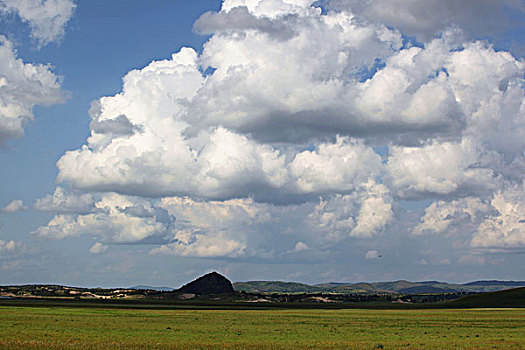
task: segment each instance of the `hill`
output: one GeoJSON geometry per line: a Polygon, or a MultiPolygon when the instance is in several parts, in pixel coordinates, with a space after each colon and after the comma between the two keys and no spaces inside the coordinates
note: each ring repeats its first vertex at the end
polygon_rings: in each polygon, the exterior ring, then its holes
{"type": "Polygon", "coordinates": [[[467,296],[451,301],[450,304],[456,307],[475,308],[525,308],[525,287],[506,290],[479,294],[467,296]]]}
{"type": "Polygon", "coordinates": [[[233,284],[235,291],[244,291],[250,293],[316,293],[359,294],[380,294],[384,293],[405,294],[424,294],[447,293],[482,293],[503,290],[515,287],[525,287],[525,281],[500,281],[496,280],[488,281],[479,281],[462,284],[457,284],[435,281],[430,281],[414,282],[402,280],[387,282],[370,282],[346,283],[334,282],[312,285],[302,283],[275,281],[257,281],[237,282],[233,284]]]}
{"type": "MultiPolygon", "coordinates": [[[[427,303],[455,299],[470,294],[489,291],[508,290],[509,286],[520,285],[525,286],[525,282],[507,281],[481,281],[462,284],[452,284],[436,281],[411,282],[404,280],[389,282],[381,282],[339,283],[335,282],[313,285],[293,282],[273,281],[253,281],[232,283],[225,277],[216,272],[212,272],[197,279],[176,290],[143,286],[123,289],[119,288],[85,288],[54,285],[32,285],[0,286],[0,299],[19,298],[58,298],[76,300],[92,299],[101,300],[161,300],[166,301],[196,299],[201,300],[217,300],[218,294],[222,294],[221,300],[237,300],[249,302],[333,302],[337,303],[352,302],[392,302],[427,303]]],[[[509,294],[503,294],[508,300],[493,300],[492,294],[478,296],[482,299],[461,299],[455,307],[469,307],[470,303],[489,307],[504,306],[517,306],[522,307],[525,303],[509,290],[509,294]]]]}
{"type": "Polygon", "coordinates": [[[291,282],[273,281],[252,281],[248,282],[237,282],[233,284],[233,288],[237,291],[243,291],[249,293],[287,293],[291,294],[296,293],[316,293],[323,292],[325,289],[316,286],[312,286],[307,284],[291,282]]]}
{"type": "Polygon", "coordinates": [[[498,285],[510,287],[520,287],[525,286],[525,281],[508,281],[488,280],[484,280],[480,281],[477,281],[464,284],[466,286],[491,286],[498,285]]]}
{"type": "Polygon", "coordinates": [[[173,291],[174,289],[175,288],[167,287],[156,287],[144,285],[137,285],[139,286],[134,286],[127,289],[142,290],[147,290],[164,291],[173,291]]]}
{"type": "Polygon", "coordinates": [[[202,276],[178,289],[177,292],[183,293],[187,293],[199,295],[222,294],[235,293],[231,282],[227,278],[216,272],[212,272],[202,276]]]}
{"type": "Polygon", "coordinates": [[[420,286],[414,286],[405,288],[398,290],[398,293],[403,294],[436,294],[449,293],[453,293],[457,292],[455,289],[451,288],[441,288],[430,285],[424,285],[420,286]]]}

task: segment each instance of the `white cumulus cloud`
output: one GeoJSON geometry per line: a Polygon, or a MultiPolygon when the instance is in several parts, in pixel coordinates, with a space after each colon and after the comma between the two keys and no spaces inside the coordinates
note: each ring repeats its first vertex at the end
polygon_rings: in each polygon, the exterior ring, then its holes
{"type": "Polygon", "coordinates": [[[95,200],[91,194],[79,194],[73,193],[61,187],[56,187],[54,194],[49,194],[42,198],[35,200],[34,208],[42,211],[59,212],[64,213],[73,212],[71,213],[88,212],[95,209],[95,200]]]}
{"type": "Polygon", "coordinates": [[[497,189],[497,178],[493,169],[489,166],[483,166],[483,157],[491,157],[484,154],[484,150],[468,139],[463,139],[462,143],[444,142],[436,142],[418,147],[399,147],[395,146],[391,148],[387,166],[389,171],[389,178],[392,186],[400,196],[409,198],[432,195],[445,195],[457,192],[478,193],[497,189]]]}
{"type": "Polygon", "coordinates": [[[150,254],[169,254],[181,256],[206,257],[237,257],[243,255],[247,245],[241,241],[232,239],[222,232],[214,232],[207,234],[194,233],[185,231],[177,231],[174,236],[177,242],[166,244],[152,250],[150,254]]]}
{"type": "Polygon", "coordinates": [[[413,233],[417,235],[427,232],[445,233],[451,226],[471,222],[475,222],[479,215],[483,215],[491,210],[490,209],[489,205],[478,198],[472,197],[468,197],[448,202],[444,201],[437,201],[433,203],[425,209],[425,215],[420,219],[420,223],[413,228],[413,233]]]}
{"type": "Polygon", "coordinates": [[[21,243],[18,243],[13,240],[7,241],[0,240],[0,253],[3,252],[11,252],[21,246],[21,243]]]}
{"type": "Polygon", "coordinates": [[[52,42],[59,40],[64,36],[65,31],[65,27],[70,19],[73,15],[76,5],[73,0],[0,0],[0,10],[5,13],[9,13],[16,14],[21,20],[29,25],[31,29],[31,37],[37,41],[39,47],[45,46],[52,42]]]}
{"type": "Polygon", "coordinates": [[[413,233],[417,235],[425,233],[443,233],[447,234],[458,232],[471,236],[470,246],[474,248],[497,249],[507,249],[522,248],[525,244],[525,193],[523,184],[515,184],[507,183],[499,190],[493,194],[482,199],[474,197],[468,197],[450,201],[436,201],[426,208],[424,215],[413,229],[413,233]]]}
{"type": "Polygon", "coordinates": [[[479,225],[478,229],[471,242],[471,246],[482,248],[521,248],[525,246],[525,184],[520,186],[513,186],[502,192],[499,192],[494,195],[490,203],[497,213],[490,215],[479,225]]]}
{"type": "Polygon", "coordinates": [[[300,192],[309,192],[322,193],[331,191],[336,192],[352,190],[371,179],[379,175],[382,169],[381,158],[369,147],[360,142],[346,138],[338,137],[335,144],[319,144],[314,151],[304,151],[296,155],[290,165],[291,174],[295,181],[294,181],[300,192]]]}
{"type": "Polygon", "coordinates": [[[8,203],[6,207],[2,208],[1,211],[8,213],[13,213],[26,210],[27,208],[24,204],[22,200],[14,200],[9,203],[8,203]]]}
{"type": "Polygon", "coordinates": [[[330,241],[338,241],[346,237],[350,236],[362,238],[368,238],[373,236],[382,230],[393,218],[393,213],[391,209],[391,198],[390,194],[385,186],[371,182],[367,184],[362,190],[346,195],[338,195],[325,200],[322,199],[308,217],[311,226],[330,241]]]}
{"type": "MultiPolygon", "coordinates": [[[[57,238],[82,234],[94,235],[101,244],[149,242],[160,245],[151,252],[182,256],[277,257],[288,253],[283,248],[303,243],[312,252],[333,248],[344,239],[378,239],[393,221],[397,201],[420,199],[432,202],[418,222],[405,222],[415,235],[464,230],[472,238],[471,248],[521,246],[521,200],[508,191],[522,182],[525,165],[525,114],[524,83],[525,63],[508,52],[494,49],[488,41],[471,39],[472,26],[497,6],[483,0],[478,19],[467,19],[466,2],[449,2],[428,21],[414,21],[438,6],[437,2],[405,1],[329,2],[324,12],[310,0],[224,0],[220,11],[203,14],[194,25],[196,30],[210,35],[202,50],[183,48],[169,57],[125,74],[121,93],[94,101],[90,110],[90,135],[83,147],[66,152],[58,161],[58,183],[65,187],[37,201],[35,207],[58,212],[49,224],[34,231],[40,236],[57,238]],[[400,18],[384,16],[393,3],[400,18]],[[422,43],[416,43],[400,33],[416,34],[422,43]],[[450,24],[441,20],[450,15],[450,24]]],[[[523,8],[510,1],[503,3],[513,9],[523,8]]]]}
{"type": "Polygon", "coordinates": [[[377,250],[368,250],[365,255],[365,259],[377,259],[381,256],[377,250]]]}
{"type": "Polygon", "coordinates": [[[38,64],[24,63],[21,58],[17,58],[17,53],[11,42],[4,37],[0,35],[0,146],[3,146],[7,140],[18,138],[24,135],[24,128],[27,123],[33,119],[33,107],[38,105],[43,106],[47,106],[63,102],[65,98],[65,94],[61,89],[61,79],[52,72],[50,66],[38,64]]]}
{"type": "Polygon", "coordinates": [[[99,254],[107,250],[107,246],[99,242],[96,242],[89,250],[89,252],[95,254],[99,254]]]}
{"type": "Polygon", "coordinates": [[[293,251],[296,252],[298,252],[305,251],[309,249],[309,247],[306,243],[302,242],[297,242],[295,246],[293,251]]]}
{"type": "Polygon", "coordinates": [[[55,215],[47,224],[36,229],[33,234],[39,237],[50,239],[60,239],[82,235],[90,235],[100,239],[105,242],[126,243],[137,242],[156,235],[166,235],[170,222],[165,220],[158,220],[158,217],[148,201],[137,198],[124,196],[110,193],[105,195],[96,203],[94,212],[76,215],[72,213],[55,215]]]}
{"type": "Polygon", "coordinates": [[[419,40],[426,41],[443,30],[451,26],[459,26],[473,36],[500,36],[506,31],[519,27],[519,16],[523,16],[525,12],[525,4],[519,0],[501,0],[497,1],[489,0],[330,0],[332,7],[349,8],[369,20],[380,22],[398,28],[408,35],[417,36],[419,40]]]}

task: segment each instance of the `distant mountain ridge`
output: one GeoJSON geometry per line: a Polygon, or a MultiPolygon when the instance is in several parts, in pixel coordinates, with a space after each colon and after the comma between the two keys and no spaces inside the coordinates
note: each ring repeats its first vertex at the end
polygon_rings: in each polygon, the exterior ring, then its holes
{"type": "Polygon", "coordinates": [[[250,281],[248,282],[237,282],[233,283],[233,287],[235,291],[244,291],[248,293],[316,293],[323,292],[324,288],[318,286],[314,286],[302,283],[294,282],[272,281],[250,281]]]}
{"type": "Polygon", "coordinates": [[[202,276],[178,289],[167,287],[154,287],[143,285],[127,288],[90,288],[63,286],[51,284],[47,285],[28,285],[0,286],[0,297],[4,298],[15,297],[29,297],[33,296],[46,297],[111,299],[169,298],[177,297],[181,294],[207,295],[224,294],[230,294],[243,291],[247,293],[268,295],[273,294],[287,295],[310,294],[333,294],[336,298],[344,295],[360,297],[383,296],[394,297],[412,295],[443,295],[493,292],[521,287],[525,287],[525,281],[512,281],[484,280],[458,284],[436,281],[425,281],[413,282],[404,280],[385,282],[360,282],[356,283],[342,282],[334,282],[311,285],[303,283],[278,281],[253,281],[232,283],[225,277],[216,272],[202,276]]]}
{"type": "Polygon", "coordinates": [[[482,281],[478,281],[467,283],[464,285],[471,286],[479,286],[492,285],[496,284],[505,285],[511,287],[516,287],[525,286],[525,281],[508,281],[488,280],[480,280],[482,281]]]}
{"type": "Polygon", "coordinates": [[[236,282],[232,284],[235,291],[244,291],[248,293],[316,293],[359,294],[382,293],[415,294],[446,293],[455,293],[460,292],[473,293],[478,293],[498,291],[518,287],[525,287],[525,281],[508,281],[490,280],[476,281],[463,284],[458,284],[436,281],[428,281],[414,282],[403,280],[398,281],[384,282],[362,282],[354,283],[334,282],[311,285],[294,282],[272,281],[258,281],[236,282]]]}
{"type": "Polygon", "coordinates": [[[148,290],[165,291],[172,291],[175,289],[171,287],[158,287],[143,285],[136,285],[138,286],[129,287],[129,289],[140,290],[148,290]]]}

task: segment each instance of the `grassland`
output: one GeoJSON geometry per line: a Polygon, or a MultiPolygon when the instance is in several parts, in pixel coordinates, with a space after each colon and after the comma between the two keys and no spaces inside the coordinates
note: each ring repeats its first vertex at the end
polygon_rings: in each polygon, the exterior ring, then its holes
{"type": "Polygon", "coordinates": [[[252,349],[462,349],[525,349],[525,309],[429,310],[306,310],[298,309],[222,310],[160,310],[48,307],[25,307],[5,306],[0,308],[0,348],[15,349],[252,349]]]}

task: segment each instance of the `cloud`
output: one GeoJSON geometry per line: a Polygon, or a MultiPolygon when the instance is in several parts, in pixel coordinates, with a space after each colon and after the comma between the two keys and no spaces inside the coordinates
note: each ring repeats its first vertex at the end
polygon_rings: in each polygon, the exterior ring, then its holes
{"type": "Polygon", "coordinates": [[[151,204],[147,201],[137,198],[123,196],[116,194],[105,194],[99,201],[95,203],[95,210],[91,213],[77,215],[73,214],[61,214],[55,215],[47,225],[37,228],[32,234],[41,238],[54,239],[60,239],[83,235],[90,235],[100,239],[102,242],[125,243],[132,243],[147,239],[153,236],[161,236],[166,235],[170,225],[169,217],[167,223],[165,220],[159,219],[153,210],[150,216],[137,215],[130,209],[140,205],[150,208],[151,204]]]}
{"type": "Polygon", "coordinates": [[[377,259],[381,257],[381,256],[377,250],[369,250],[371,251],[367,251],[367,253],[365,255],[365,259],[377,259]]]}
{"type": "Polygon", "coordinates": [[[16,14],[21,20],[29,25],[31,29],[31,37],[37,41],[39,48],[47,45],[52,42],[60,40],[64,35],[65,31],[65,27],[70,19],[73,15],[76,5],[73,0],[0,0],[0,10],[5,14],[16,14]]]}
{"type": "Polygon", "coordinates": [[[34,208],[43,211],[66,213],[80,213],[93,211],[95,208],[95,201],[92,195],[88,193],[86,194],[79,194],[73,193],[61,187],[57,187],[52,195],[49,194],[42,198],[35,201],[34,208]]]}
{"type": "Polygon", "coordinates": [[[107,246],[99,242],[96,242],[89,250],[89,252],[95,254],[99,254],[107,250],[107,246]]]}
{"type": "Polygon", "coordinates": [[[369,179],[377,177],[380,173],[382,169],[381,158],[370,148],[359,141],[346,138],[338,137],[335,144],[319,144],[314,151],[304,151],[296,155],[290,165],[291,176],[294,178],[294,182],[298,188],[299,192],[309,193],[340,192],[352,190],[369,179]]]}
{"type": "Polygon", "coordinates": [[[5,207],[0,210],[7,213],[13,213],[26,210],[27,208],[24,204],[22,200],[13,200],[5,207]]]}
{"type": "MultiPolygon", "coordinates": [[[[216,240],[221,239],[225,240],[225,246],[231,247],[234,256],[273,258],[287,255],[290,251],[284,250],[286,246],[294,245],[294,252],[309,250],[313,254],[320,249],[325,249],[348,237],[368,238],[378,234],[392,218],[388,194],[381,185],[369,184],[358,193],[352,195],[329,197],[325,200],[321,199],[318,205],[311,202],[284,206],[256,202],[252,199],[234,199],[226,201],[197,201],[190,198],[171,197],[162,199],[158,206],[166,209],[169,214],[177,218],[175,238],[178,242],[170,244],[163,252],[181,255],[189,251],[196,252],[188,246],[175,248],[186,242],[195,242],[199,245],[209,236],[216,240]],[[363,208],[371,198],[380,198],[385,201],[373,209],[380,214],[371,213],[367,215],[362,214],[363,208]],[[383,205],[389,209],[385,214],[383,205]],[[360,230],[355,228],[360,225],[364,227],[360,230]]],[[[162,252],[155,249],[156,253],[162,252]]]]}
{"type": "Polygon", "coordinates": [[[302,242],[297,242],[293,250],[294,252],[298,252],[305,251],[309,249],[309,247],[306,243],[302,242]]]}
{"type": "Polygon", "coordinates": [[[435,142],[419,147],[391,147],[387,167],[389,171],[389,180],[399,196],[406,198],[434,195],[446,195],[459,192],[480,194],[497,188],[497,176],[491,168],[482,166],[484,154],[484,150],[468,139],[463,139],[461,143],[443,142],[435,142]]]}
{"type": "Polygon", "coordinates": [[[515,185],[502,192],[499,192],[494,195],[490,203],[495,210],[497,214],[490,215],[479,225],[478,229],[471,242],[472,247],[485,248],[521,248],[525,246],[525,186],[522,182],[521,186],[515,185]]]}
{"type": "Polygon", "coordinates": [[[267,34],[271,37],[280,40],[285,40],[289,39],[295,35],[293,28],[296,17],[291,15],[286,16],[286,21],[280,20],[273,20],[267,17],[258,17],[249,12],[246,7],[241,6],[234,8],[227,12],[205,12],[194,24],[194,29],[201,34],[205,34],[243,32],[247,30],[253,30],[267,34]]]}
{"type": "MultiPolygon", "coordinates": [[[[169,254],[178,256],[255,258],[272,259],[289,254],[285,248],[294,243],[296,252],[308,249],[315,255],[320,249],[325,250],[347,237],[368,238],[378,235],[392,217],[389,195],[382,185],[370,183],[352,195],[329,197],[318,205],[312,202],[284,206],[256,202],[251,198],[216,201],[195,200],[189,197],[164,197],[160,201],[112,193],[94,194],[89,199],[93,201],[92,208],[78,206],[71,194],[64,196],[63,189],[57,189],[53,197],[48,196],[43,199],[51,203],[51,198],[59,198],[45,210],[57,207],[58,213],[47,224],[36,229],[32,235],[51,240],[82,236],[94,237],[101,245],[112,244],[151,244],[159,246],[151,250],[152,254],[169,254]],[[80,212],[74,213],[73,208],[78,208],[80,212]],[[67,203],[60,209],[59,203],[67,203]],[[278,240],[283,244],[275,245],[278,240]]],[[[93,249],[97,252],[101,246],[95,245],[93,249]]]]}
{"type": "Polygon", "coordinates": [[[413,234],[418,235],[426,233],[445,233],[449,234],[457,232],[471,236],[470,246],[474,248],[489,249],[515,249],[525,247],[525,216],[523,215],[525,207],[525,193],[523,183],[519,184],[507,183],[497,192],[482,199],[473,197],[468,197],[450,201],[438,201],[433,203],[425,209],[425,215],[421,217],[420,222],[413,230],[413,234]]]}
{"type": "Polygon", "coordinates": [[[317,12],[317,10],[310,7],[313,1],[309,0],[234,0],[223,0],[221,11],[226,13],[234,10],[239,7],[246,7],[249,12],[257,16],[261,16],[273,18],[289,14],[306,14],[312,12],[317,12]]]}
{"type": "Polygon", "coordinates": [[[458,26],[462,28],[470,35],[477,37],[484,36],[498,37],[507,31],[520,27],[518,18],[522,18],[525,12],[525,6],[522,1],[510,0],[495,1],[489,0],[376,0],[331,0],[330,5],[334,8],[342,8],[349,9],[369,20],[380,22],[399,29],[407,35],[414,35],[421,41],[426,41],[450,26],[458,26]]]}
{"type": "MultiPolygon", "coordinates": [[[[85,234],[94,236],[102,244],[156,243],[151,252],[181,256],[286,259],[290,248],[302,242],[312,255],[336,251],[344,239],[359,245],[360,239],[382,240],[391,224],[412,230],[411,240],[432,240],[431,232],[462,241],[452,243],[471,249],[521,246],[521,218],[508,208],[520,208],[521,199],[508,193],[522,183],[525,164],[524,62],[505,51],[494,49],[488,41],[469,39],[474,20],[465,18],[465,2],[451,4],[428,21],[413,22],[438,4],[432,0],[425,9],[420,1],[395,1],[405,16],[395,23],[382,23],[378,5],[392,6],[381,1],[354,2],[341,10],[334,1],[322,11],[308,0],[225,0],[220,11],[206,13],[195,23],[195,29],[210,36],[201,51],[184,47],[169,58],[126,73],[121,93],[94,101],[90,110],[90,136],[82,147],[66,152],[59,160],[57,182],[72,193],[60,190],[39,200],[35,206],[56,211],[58,215],[34,234],[54,238],[85,234]],[[424,211],[402,211],[400,200],[434,202],[424,211]],[[439,19],[455,9],[459,12],[451,29],[439,19]],[[422,42],[414,42],[401,33],[416,33],[422,42]]],[[[490,11],[492,5],[482,1],[480,12],[490,11]]],[[[425,256],[433,266],[440,262],[425,256]]]]}
{"type": "Polygon", "coordinates": [[[448,265],[450,264],[450,260],[445,258],[446,259],[441,259],[437,261],[437,264],[440,265],[448,265]]]}
{"type": "Polygon", "coordinates": [[[11,254],[21,250],[25,249],[25,245],[23,243],[19,242],[15,242],[14,240],[6,241],[0,240],[0,258],[1,256],[6,254],[11,253],[11,254]]]}
{"type": "Polygon", "coordinates": [[[120,115],[113,119],[108,119],[100,121],[98,120],[93,120],[90,126],[91,129],[94,133],[102,135],[107,134],[111,134],[110,139],[115,136],[124,135],[131,135],[140,130],[140,128],[130,122],[125,115],[120,115]]]}
{"type": "Polygon", "coordinates": [[[243,255],[247,246],[242,242],[228,238],[223,232],[214,232],[210,234],[202,234],[183,231],[179,231],[174,235],[177,242],[164,245],[151,251],[151,254],[168,254],[181,256],[206,257],[230,257],[234,258],[243,255]]]}
{"type": "MultiPolygon", "coordinates": [[[[213,35],[205,45],[199,61],[203,68],[210,67],[215,69],[195,99],[188,114],[191,125],[189,132],[194,132],[218,124],[235,131],[250,134],[257,139],[265,141],[299,141],[320,135],[332,135],[338,132],[348,133],[352,130],[362,130],[368,120],[362,120],[351,108],[356,92],[356,82],[352,79],[366,67],[372,69],[375,64],[399,48],[402,44],[400,35],[382,26],[367,26],[362,24],[349,13],[332,13],[325,15],[313,8],[304,7],[305,2],[298,7],[264,1],[256,5],[248,6],[251,15],[259,19],[267,19],[270,15],[274,24],[288,25],[289,17],[275,14],[268,9],[291,11],[287,14],[293,15],[295,35],[286,40],[276,41],[264,31],[251,29],[244,31],[242,36],[220,32],[213,35]],[[282,127],[275,128],[276,123],[282,127]]],[[[234,9],[216,15],[234,17],[234,9]]]]}
{"type": "Polygon", "coordinates": [[[17,267],[22,261],[26,261],[25,258],[27,258],[26,254],[28,250],[26,246],[23,242],[11,240],[9,241],[0,240],[0,255],[1,271],[8,271],[13,269],[17,267]]]}
{"type": "Polygon", "coordinates": [[[350,235],[357,237],[370,237],[382,231],[387,224],[393,219],[393,215],[390,196],[386,187],[378,185],[369,192],[363,201],[357,217],[357,226],[351,231],[350,235]]]}
{"type": "Polygon", "coordinates": [[[430,41],[423,47],[401,47],[401,39],[395,31],[381,27],[364,25],[349,13],[312,15],[304,19],[305,23],[297,27],[298,36],[276,44],[266,37],[250,31],[245,37],[214,35],[205,45],[200,61],[203,68],[211,67],[215,69],[194,99],[189,112],[190,132],[195,133],[204,128],[218,124],[238,132],[245,133],[265,142],[297,142],[338,133],[353,136],[385,136],[396,142],[396,134],[406,135],[420,141],[436,135],[460,133],[464,129],[468,117],[476,111],[471,108],[490,98],[495,86],[505,92],[507,82],[521,80],[522,64],[507,53],[495,51],[481,43],[462,43],[455,30],[448,31],[440,38],[430,41]],[[471,96],[474,91],[483,92],[479,95],[471,96]]]}
{"type": "Polygon", "coordinates": [[[472,197],[468,197],[449,202],[441,201],[437,201],[433,203],[425,209],[425,215],[420,219],[420,223],[412,230],[413,234],[418,235],[428,232],[445,233],[450,229],[452,230],[454,225],[463,225],[469,222],[474,223],[480,214],[483,215],[490,211],[490,207],[478,198],[472,197]]]}
{"type": "Polygon", "coordinates": [[[385,186],[371,182],[366,185],[361,191],[346,195],[338,195],[325,200],[321,199],[314,211],[310,213],[308,217],[310,225],[313,227],[329,241],[337,242],[344,238],[349,236],[361,238],[368,238],[372,237],[378,233],[392,220],[393,216],[391,208],[391,198],[389,193],[385,186]]]}
{"type": "Polygon", "coordinates": [[[518,141],[522,127],[518,93],[524,65],[507,54],[478,43],[461,44],[452,30],[422,47],[402,47],[397,31],[378,25],[368,25],[346,12],[321,13],[304,2],[262,2],[223,3],[223,12],[202,17],[199,27],[216,15],[224,25],[231,23],[243,36],[217,28],[199,56],[193,49],[185,48],[168,60],[153,62],[141,70],[133,70],[125,76],[122,94],[100,99],[91,109],[91,134],[87,144],[80,149],[67,152],[58,162],[59,174],[57,180],[87,191],[116,191],[123,194],[158,197],[167,196],[191,196],[216,200],[251,196],[258,201],[285,203],[310,200],[315,196],[352,191],[383,172],[382,160],[363,139],[383,143],[386,136],[392,143],[388,162],[389,180],[397,195],[404,198],[495,190],[502,148],[478,132],[487,124],[479,122],[490,117],[497,124],[497,115],[483,111],[491,100],[499,109],[510,108],[513,112],[503,123],[518,127],[507,132],[518,141]],[[250,16],[275,22],[284,21],[285,13],[297,17],[296,35],[288,39],[270,43],[260,28],[245,28],[235,21],[250,16]],[[355,75],[364,68],[377,70],[364,80],[355,75]],[[208,66],[216,70],[207,76],[201,73],[208,66]],[[410,147],[395,143],[413,143],[410,147]]]}
{"type": "Polygon", "coordinates": [[[61,79],[52,72],[50,66],[38,64],[24,63],[21,59],[17,58],[17,54],[13,47],[12,43],[2,36],[0,36],[0,146],[3,146],[7,140],[18,138],[24,135],[24,126],[33,119],[33,107],[37,105],[46,106],[61,103],[65,100],[65,94],[61,89],[61,79]]]}
{"type": "MultiPolygon", "coordinates": [[[[93,207],[90,211],[86,211],[84,206],[78,206],[78,202],[72,202],[73,196],[63,197],[63,190],[57,189],[54,198],[62,197],[44,209],[49,210],[63,202],[67,205],[58,209],[62,214],[55,215],[48,224],[35,230],[32,235],[47,239],[61,239],[83,235],[88,235],[100,240],[91,247],[90,252],[97,254],[106,250],[106,243],[121,244],[148,243],[160,245],[153,253],[173,254],[183,256],[215,257],[220,256],[241,256],[246,249],[246,234],[250,226],[266,222],[270,219],[264,204],[257,204],[247,199],[222,202],[197,202],[190,199],[177,197],[163,198],[161,202],[152,204],[149,200],[111,193],[101,195],[100,199],[94,202],[93,207]],[[76,213],[72,210],[79,208],[80,213],[76,213]]],[[[51,196],[43,198],[50,203],[51,196]]]]}
{"type": "Polygon", "coordinates": [[[458,263],[462,265],[469,265],[480,266],[485,265],[486,261],[485,257],[484,256],[476,255],[463,255],[458,259],[458,263]]]}
{"type": "Polygon", "coordinates": [[[251,199],[235,199],[224,201],[197,201],[187,197],[168,197],[161,200],[160,207],[166,210],[169,215],[177,218],[177,223],[170,238],[171,242],[152,250],[151,254],[168,254],[182,256],[215,257],[221,256],[232,257],[239,257],[245,255],[259,255],[260,251],[257,245],[257,236],[263,234],[265,224],[272,221],[272,215],[271,208],[265,204],[256,203],[251,199]],[[249,236],[252,236],[252,245],[248,247],[249,236]]]}
{"type": "Polygon", "coordinates": [[[428,264],[427,260],[423,258],[419,260],[418,259],[417,264],[423,266],[427,266],[428,264]]]}
{"type": "Polygon", "coordinates": [[[201,229],[219,227],[223,226],[227,227],[231,227],[231,223],[237,222],[241,225],[247,225],[265,222],[272,219],[267,205],[253,202],[253,199],[235,199],[224,201],[197,201],[187,197],[164,197],[158,205],[158,206],[166,210],[170,215],[178,217],[182,220],[191,222],[201,229]]]}
{"type": "Polygon", "coordinates": [[[196,66],[197,55],[192,49],[184,49],[170,60],[154,62],[142,70],[130,72],[124,79],[124,93],[115,96],[103,98],[91,108],[92,132],[87,145],[78,150],[67,152],[57,163],[59,170],[58,180],[87,191],[117,191],[124,194],[148,196],[193,196],[211,199],[225,199],[251,196],[262,201],[282,201],[299,200],[297,195],[311,196],[321,193],[339,191],[349,191],[379,174],[382,167],[380,158],[372,149],[361,142],[347,137],[338,137],[335,143],[323,142],[317,143],[313,151],[306,150],[301,152],[294,148],[280,149],[271,145],[258,143],[247,136],[236,133],[220,126],[202,131],[194,137],[187,138],[183,133],[188,125],[185,120],[186,107],[204,81],[196,66]],[[140,128],[141,132],[102,132],[98,126],[119,119],[124,122],[127,131],[140,128]],[[148,85],[148,92],[142,91],[148,85]]]}
{"type": "Polygon", "coordinates": [[[518,86],[522,80],[518,73],[523,71],[523,65],[506,52],[497,52],[480,42],[464,45],[464,49],[450,53],[445,66],[448,84],[458,105],[457,115],[462,115],[464,125],[460,135],[450,134],[446,137],[437,137],[421,145],[406,147],[392,145],[388,161],[389,176],[388,180],[399,196],[407,198],[432,195],[469,194],[481,195],[497,190],[500,175],[507,176],[511,162],[516,162],[525,146],[521,138],[524,133],[522,122],[523,118],[523,88],[518,86]],[[512,146],[502,140],[512,140],[512,146]],[[455,138],[456,142],[449,139],[455,138]]]}

